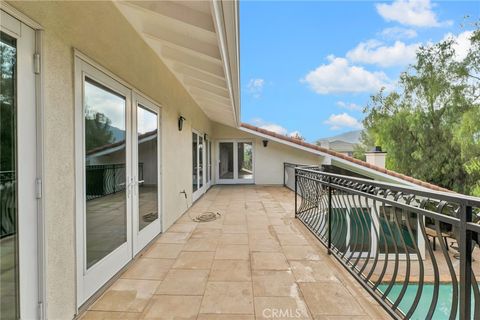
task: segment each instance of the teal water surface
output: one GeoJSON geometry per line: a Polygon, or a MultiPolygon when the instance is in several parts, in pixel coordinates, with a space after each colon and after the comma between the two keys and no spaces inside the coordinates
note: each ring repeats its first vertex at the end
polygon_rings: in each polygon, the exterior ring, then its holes
{"type": "MultiPolygon", "coordinates": [[[[439,320],[449,319],[452,304],[453,294],[453,285],[446,283],[448,284],[440,284],[439,288],[438,299],[434,314],[432,319],[439,320]]],[[[410,319],[425,319],[431,304],[434,286],[433,284],[424,284],[420,300],[415,311],[410,319]]],[[[403,298],[399,305],[399,309],[406,313],[408,312],[415,298],[419,286],[415,284],[409,284],[403,298]]],[[[389,299],[394,302],[398,296],[402,288],[402,284],[395,284],[392,288],[388,295],[389,299]]],[[[379,290],[383,292],[388,288],[388,284],[379,285],[379,290]]],[[[472,315],[474,305],[473,290],[472,292],[472,315]]],[[[458,307],[457,310],[457,320],[458,318],[458,307]]]]}

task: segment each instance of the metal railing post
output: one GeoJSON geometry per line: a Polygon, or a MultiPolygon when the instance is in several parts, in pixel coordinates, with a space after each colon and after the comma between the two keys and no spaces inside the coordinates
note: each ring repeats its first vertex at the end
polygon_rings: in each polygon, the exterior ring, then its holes
{"type": "Polygon", "coordinates": [[[332,208],[332,194],[331,181],[331,177],[329,177],[328,180],[329,184],[328,189],[328,253],[330,256],[331,252],[331,238],[332,228],[331,224],[332,208]]]}
{"type": "Polygon", "coordinates": [[[283,178],[283,185],[285,188],[286,184],[286,163],[284,162],[283,178]]]}
{"type": "Polygon", "coordinates": [[[471,319],[471,300],[472,268],[472,231],[467,230],[467,223],[472,221],[472,206],[464,206],[460,214],[459,242],[460,262],[460,319],[471,319]]]}
{"type": "Polygon", "coordinates": [[[297,215],[297,211],[298,213],[297,208],[297,181],[298,183],[297,174],[297,169],[295,166],[294,170],[295,182],[295,193],[294,191],[295,195],[295,218],[297,215]]]}

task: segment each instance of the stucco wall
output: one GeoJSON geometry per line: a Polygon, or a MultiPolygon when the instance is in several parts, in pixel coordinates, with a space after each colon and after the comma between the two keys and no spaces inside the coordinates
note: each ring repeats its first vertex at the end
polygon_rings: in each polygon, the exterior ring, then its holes
{"type": "Polygon", "coordinates": [[[42,25],[44,29],[43,45],[44,49],[45,105],[45,152],[46,156],[45,175],[45,199],[47,260],[47,314],[50,319],[71,319],[76,312],[75,291],[75,243],[74,206],[75,202],[74,173],[74,47],[105,68],[153,99],[162,106],[163,145],[162,152],[164,229],[171,225],[186,209],[185,200],[179,192],[185,189],[191,198],[191,130],[192,126],[210,135],[211,125],[209,120],[157,56],[145,43],[111,2],[43,2],[10,2],[12,6],[42,25]],[[177,130],[177,118],[181,113],[186,119],[182,133],[177,130]]]}
{"type": "MultiPolygon", "coordinates": [[[[283,166],[284,162],[288,162],[292,163],[317,165],[321,164],[323,159],[320,156],[273,141],[269,141],[267,147],[263,147],[263,138],[238,129],[215,123],[213,129],[214,138],[217,143],[219,140],[240,139],[244,139],[254,141],[254,172],[256,184],[283,184],[283,166]]],[[[218,159],[217,150],[219,145],[215,142],[215,159],[218,159]]],[[[217,171],[214,176],[217,177],[217,171]]]]}

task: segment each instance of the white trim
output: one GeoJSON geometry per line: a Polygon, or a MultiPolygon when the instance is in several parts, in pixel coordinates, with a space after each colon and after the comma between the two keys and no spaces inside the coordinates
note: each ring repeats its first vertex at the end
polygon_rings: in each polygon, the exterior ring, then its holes
{"type": "Polygon", "coordinates": [[[239,123],[239,118],[237,112],[237,104],[235,103],[235,99],[231,76],[231,71],[227,45],[226,43],[224,25],[223,9],[220,8],[220,0],[212,0],[212,13],[217,36],[220,45],[219,47],[222,58],[223,66],[225,73],[228,89],[229,89],[230,101],[232,105],[234,117],[234,122],[238,127],[239,123]]]}
{"type": "Polygon", "coordinates": [[[254,140],[250,139],[220,139],[216,141],[217,152],[216,157],[216,178],[217,176],[216,183],[219,184],[255,184],[255,162],[256,144],[254,140]],[[238,179],[238,143],[248,143],[252,145],[252,179],[238,179]],[[220,179],[220,143],[233,143],[233,179],[220,179]]]}
{"type": "Polygon", "coordinates": [[[37,22],[21,12],[9,4],[4,1],[0,1],[0,8],[4,11],[28,26],[35,30],[43,30],[43,27],[37,22]]]}

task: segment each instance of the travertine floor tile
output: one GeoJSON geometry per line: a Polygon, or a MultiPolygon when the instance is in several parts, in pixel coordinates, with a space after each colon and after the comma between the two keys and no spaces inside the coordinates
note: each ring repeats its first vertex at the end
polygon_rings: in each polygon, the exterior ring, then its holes
{"type": "Polygon", "coordinates": [[[203,301],[201,306],[200,313],[210,313],[217,314],[215,313],[242,314],[254,314],[253,301],[253,296],[251,282],[208,282],[203,301]]]}
{"type": "Polygon", "coordinates": [[[168,271],[175,261],[174,259],[160,259],[144,258],[142,257],[137,260],[131,267],[122,274],[121,278],[132,279],[155,280],[163,280],[166,275],[168,271]]]}
{"type": "Polygon", "coordinates": [[[346,320],[385,319],[385,314],[374,300],[366,295],[363,289],[353,283],[347,272],[331,263],[332,258],[315,245],[315,240],[294,216],[293,197],[291,192],[283,188],[259,186],[223,186],[213,188],[203,197],[145,252],[92,306],[82,319],[187,319],[212,320],[293,319],[312,318],[316,320],[346,320]],[[188,215],[195,216],[206,211],[221,212],[221,217],[215,221],[204,223],[193,223],[188,215]]]}
{"type": "Polygon", "coordinates": [[[245,315],[225,314],[199,314],[197,320],[255,320],[255,319],[254,315],[245,315]]]}
{"type": "Polygon", "coordinates": [[[252,270],[289,270],[290,267],[283,253],[275,252],[252,252],[252,270]]]}
{"type": "Polygon", "coordinates": [[[176,320],[180,319],[185,320],[195,320],[197,317],[202,298],[201,296],[180,296],[158,295],[153,297],[146,309],[143,315],[142,319],[171,320],[176,320]]]}
{"type": "Polygon", "coordinates": [[[341,283],[329,282],[317,282],[315,283],[299,283],[300,288],[313,316],[330,315],[366,315],[365,311],[364,311],[354,298],[341,283]]]}
{"type": "Polygon", "coordinates": [[[197,270],[175,269],[171,269],[165,278],[158,287],[155,294],[180,295],[203,295],[204,293],[208,277],[210,270],[197,270]]]}
{"type": "Polygon", "coordinates": [[[279,240],[282,246],[301,245],[308,245],[308,244],[307,240],[301,235],[295,234],[286,233],[282,233],[284,234],[277,234],[279,240]]]}
{"type": "Polygon", "coordinates": [[[251,281],[250,261],[246,260],[214,260],[212,268],[210,273],[209,280],[210,281],[251,281]]]}
{"type": "Polygon", "coordinates": [[[160,283],[159,281],[143,280],[119,279],[90,307],[90,310],[101,311],[119,311],[138,312],[142,312],[146,306],[149,300],[152,296],[160,283]]]}
{"type": "Polygon", "coordinates": [[[190,233],[188,232],[167,232],[160,236],[160,237],[157,242],[158,243],[181,244],[186,243],[190,235],[190,233]]]}
{"type": "Polygon", "coordinates": [[[183,248],[183,251],[216,251],[217,246],[219,241],[217,239],[209,238],[192,238],[187,241],[187,242],[183,248]]]}
{"type": "Polygon", "coordinates": [[[239,260],[249,260],[249,246],[247,245],[236,245],[222,244],[220,243],[218,247],[216,252],[215,259],[239,260]]]}
{"type": "Polygon", "coordinates": [[[193,222],[190,223],[177,223],[173,225],[169,228],[167,232],[188,233],[189,233],[193,231],[197,225],[197,223],[193,222]]]}
{"type": "Polygon", "coordinates": [[[248,244],[248,236],[249,235],[240,233],[236,234],[232,234],[224,233],[220,238],[219,242],[223,244],[248,244]]]}
{"type": "Polygon", "coordinates": [[[266,239],[258,239],[250,238],[249,247],[250,245],[250,251],[255,252],[280,252],[283,250],[282,249],[277,241],[270,238],[266,239]]]}
{"type": "Polygon", "coordinates": [[[79,319],[83,320],[114,320],[123,319],[127,320],[134,319],[140,319],[141,313],[127,312],[115,312],[95,311],[88,311],[79,319]]]}
{"type": "Polygon", "coordinates": [[[278,319],[282,320],[301,319],[311,319],[308,309],[305,303],[301,298],[283,297],[255,297],[255,311],[256,319],[278,319]]]}
{"type": "Polygon", "coordinates": [[[305,282],[328,281],[338,281],[335,271],[324,262],[322,261],[290,261],[290,265],[292,266],[292,270],[297,282],[305,282]]]}
{"type": "Polygon", "coordinates": [[[162,244],[156,243],[152,245],[152,246],[144,255],[144,257],[151,258],[156,258],[173,259],[177,258],[183,247],[183,244],[162,244]]]}
{"type": "Polygon", "coordinates": [[[298,287],[296,283],[292,271],[270,271],[262,270],[260,271],[253,271],[252,275],[253,283],[254,296],[259,297],[264,296],[290,296],[294,295],[298,293],[298,287]]]}
{"type": "Polygon", "coordinates": [[[171,268],[184,269],[202,269],[206,270],[211,268],[212,263],[215,253],[213,252],[181,252],[179,256],[174,264],[171,268]]]}
{"type": "Polygon", "coordinates": [[[320,256],[316,250],[310,246],[283,246],[283,249],[284,253],[288,260],[321,260],[320,256]]]}

